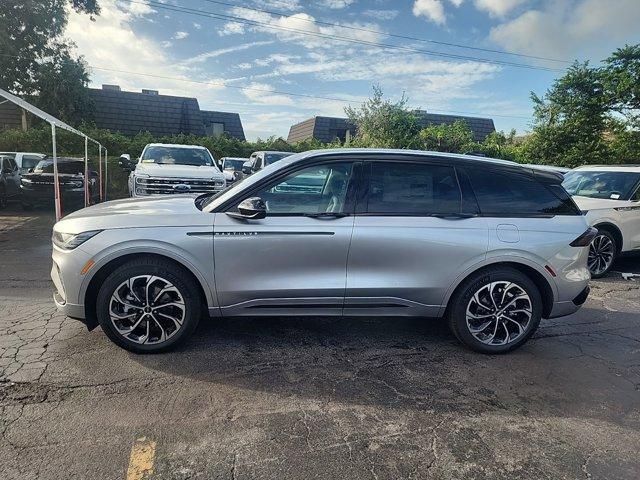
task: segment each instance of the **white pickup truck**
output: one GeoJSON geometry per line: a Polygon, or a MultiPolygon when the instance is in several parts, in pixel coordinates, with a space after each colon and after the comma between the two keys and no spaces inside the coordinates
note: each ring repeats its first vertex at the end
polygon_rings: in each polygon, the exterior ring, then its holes
{"type": "Polygon", "coordinates": [[[121,155],[119,161],[120,166],[130,172],[128,181],[129,193],[131,197],[186,193],[215,193],[224,189],[226,185],[225,177],[218,168],[213,157],[207,148],[201,146],[169,144],[147,144],[138,160],[133,162],[128,154],[121,155]]]}

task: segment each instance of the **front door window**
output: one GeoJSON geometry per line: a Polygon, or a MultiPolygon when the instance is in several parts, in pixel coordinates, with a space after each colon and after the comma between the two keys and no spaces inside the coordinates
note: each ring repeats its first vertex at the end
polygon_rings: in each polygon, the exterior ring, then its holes
{"type": "Polygon", "coordinates": [[[253,195],[260,197],[265,201],[268,215],[291,215],[329,213],[341,213],[345,211],[345,204],[348,183],[352,175],[353,162],[337,162],[308,167],[297,171],[283,179],[262,189],[253,195]]]}

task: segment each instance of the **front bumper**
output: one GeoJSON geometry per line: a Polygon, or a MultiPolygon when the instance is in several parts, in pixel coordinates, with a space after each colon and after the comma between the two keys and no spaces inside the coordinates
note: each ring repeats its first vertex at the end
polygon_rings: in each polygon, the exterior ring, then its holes
{"type": "Polygon", "coordinates": [[[56,306],[58,311],[64,315],[74,319],[82,321],[84,324],[85,318],[85,312],[84,305],[72,304],[68,303],[63,299],[61,297],[58,292],[54,292],[53,297],[56,306]]]}
{"type": "MultiPolygon", "coordinates": [[[[53,187],[50,189],[34,189],[23,186],[21,187],[22,201],[25,203],[35,205],[54,205],[54,194],[53,187]]],[[[65,190],[61,190],[61,195],[63,206],[64,203],[76,205],[77,204],[84,204],[84,189],[80,188],[81,189],[65,190]]]]}
{"type": "Polygon", "coordinates": [[[85,320],[85,309],[78,296],[83,279],[83,277],[80,273],[83,267],[90,258],[90,255],[79,249],[75,249],[69,252],[61,250],[57,247],[53,245],[51,278],[55,288],[53,296],[57,309],[65,315],[75,319],[85,320]]]}

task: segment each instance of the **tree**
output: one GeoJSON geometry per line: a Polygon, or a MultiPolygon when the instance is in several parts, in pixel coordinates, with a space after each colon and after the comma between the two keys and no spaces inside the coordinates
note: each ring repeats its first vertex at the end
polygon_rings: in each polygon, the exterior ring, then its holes
{"type": "Polygon", "coordinates": [[[420,128],[416,115],[406,108],[407,99],[404,95],[396,104],[384,99],[382,89],[374,84],[373,91],[373,96],[366,101],[357,109],[350,107],[345,108],[349,121],[356,126],[356,135],[350,145],[355,146],[381,148],[415,148],[419,146],[418,135],[420,128]]]}
{"type": "Polygon", "coordinates": [[[89,80],[89,76],[87,72],[87,67],[83,59],[73,59],[66,50],[61,55],[56,55],[53,60],[39,65],[34,84],[37,95],[36,103],[39,108],[57,117],[74,124],[92,120],[93,105],[87,88],[89,80]]]}
{"type": "Polygon", "coordinates": [[[608,99],[600,69],[590,67],[588,63],[575,62],[564,76],[556,80],[552,86],[543,97],[539,97],[533,92],[531,96],[534,106],[534,114],[535,122],[532,136],[525,147],[530,161],[536,163],[551,163],[571,167],[586,163],[607,163],[609,159],[608,150],[605,139],[605,133],[609,125],[608,106],[608,99]]]}
{"type": "Polygon", "coordinates": [[[473,142],[473,133],[466,122],[462,120],[458,120],[452,124],[441,124],[428,126],[420,131],[419,136],[422,143],[421,147],[426,150],[443,152],[460,153],[464,151],[466,146],[473,142]]]}
{"type": "MultiPolygon", "coordinates": [[[[86,64],[80,59],[74,60],[70,53],[73,45],[62,37],[68,18],[68,6],[76,11],[94,15],[99,13],[99,7],[96,0],[3,0],[0,4],[0,79],[0,87],[30,100],[39,105],[45,93],[49,93],[57,78],[59,83],[73,81],[74,85],[68,86],[68,93],[78,93],[87,82],[86,64]]],[[[55,110],[64,114],[70,111],[69,104],[80,103],[82,99],[69,99],[57,94],[56,99],[63,101],[63,104],[55,104],[55,110]]],[[[51,99],[45,99],[44,106],[53,107],[51,99]]]]}
{"type": "Polygon", "coordinates": [[[602,72],[604,86],[607,94],[608,106],[614,111],[622,115],[631,128],[640,128],[640,45],[627,45],[612,54],[605,62],[602,72]]]}

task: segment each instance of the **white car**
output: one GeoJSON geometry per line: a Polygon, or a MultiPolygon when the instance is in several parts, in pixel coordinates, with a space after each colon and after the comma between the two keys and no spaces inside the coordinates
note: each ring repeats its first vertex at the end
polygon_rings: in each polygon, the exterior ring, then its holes
{"type": "Polygon", "coordinates": [[[623,252],[640,251],[640,165],[613,165],[611,166],[586,166],[577,168],[566,174],[563,186],[586,215],[588,223],[598,229],[598,234],[592,242],[589,257],[589,268],[593,277],[601,277],[610,270],[617,256],[623,252]]]}
{"type": "Polygon", "coordinates": [[[35,167],[38,163],[46,157],[46,155],[41,153],[21,152],[0,152],[0,155],[8,156],[14,159],[19,169],[21,174],[27,173],[31,169],[35,167]]]}
{"type": "Polygon", "coordinates": [[[138,161],[131,161],[129,155],[123,154],[120,158],[120,166],[131,172],[128,181],[129,193],[131,197],[139,197],[143,196],[186,193],[217,193],[226,187],[225,177],[216,165],[215,160],[207,148],[201,146],[170,144],[147,144],[144,149],[138,161]]]}

